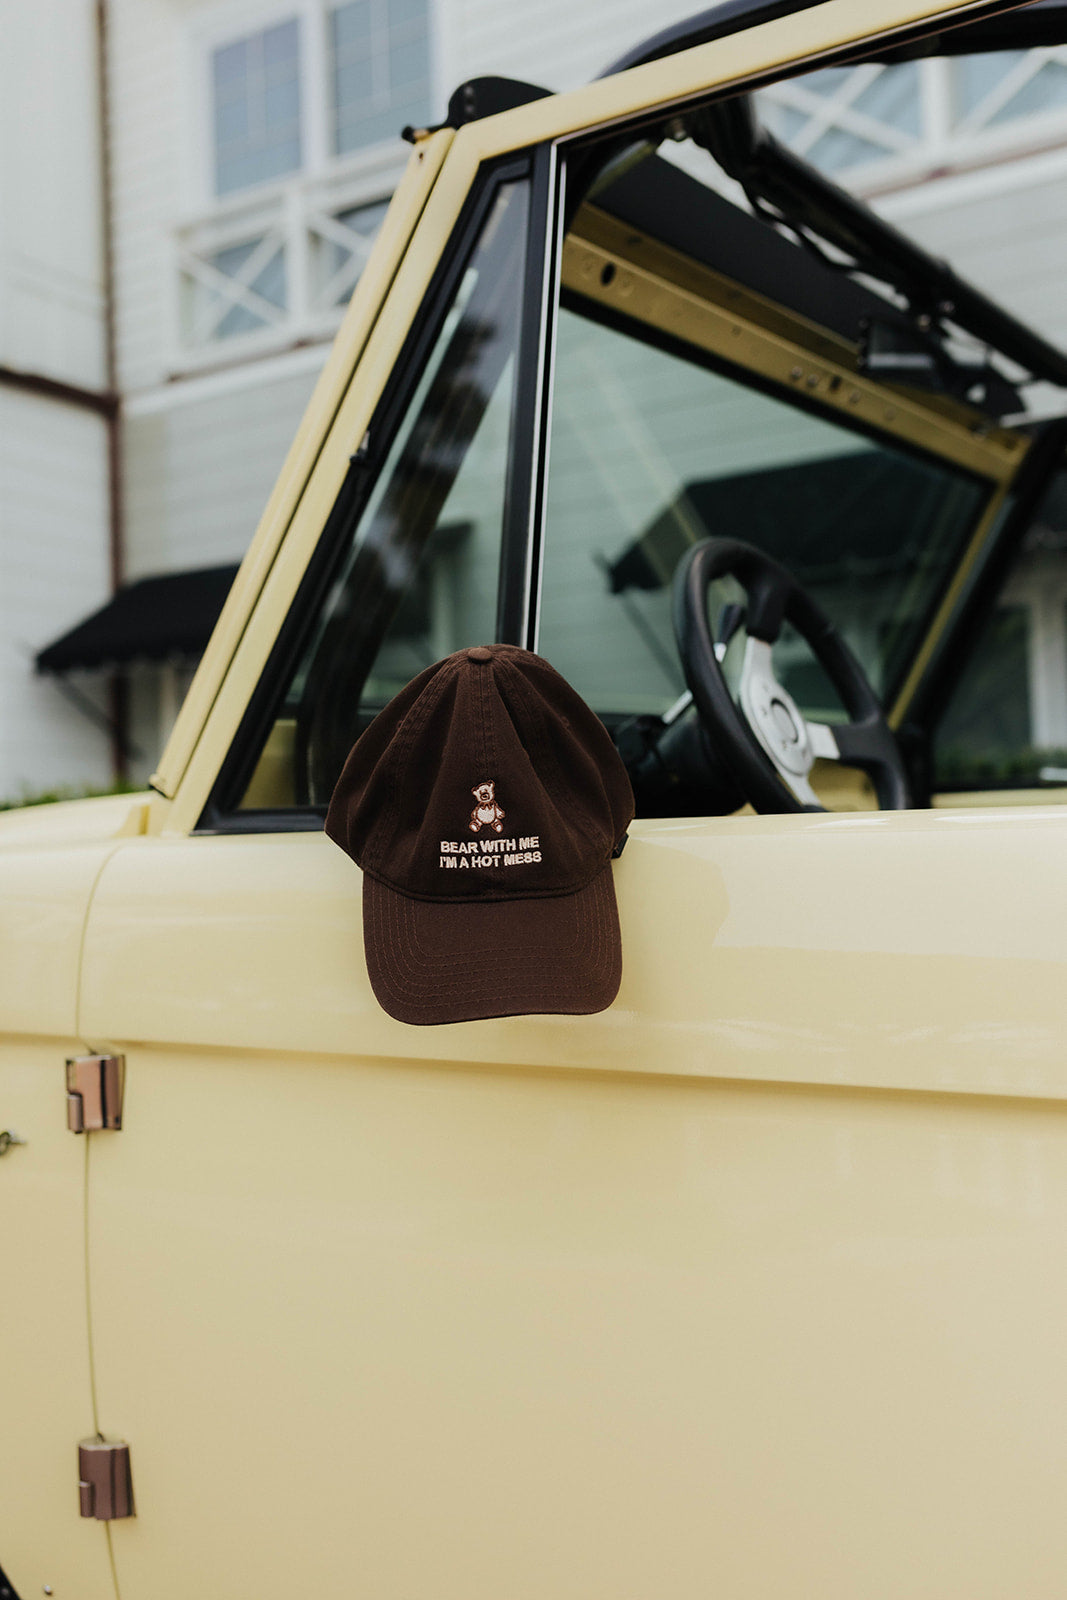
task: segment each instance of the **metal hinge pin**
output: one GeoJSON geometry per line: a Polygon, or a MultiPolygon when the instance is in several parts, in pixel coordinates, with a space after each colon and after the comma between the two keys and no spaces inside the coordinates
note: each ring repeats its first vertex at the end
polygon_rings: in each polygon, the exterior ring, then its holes
{"type": "Polygon", "coordinates": [[[123,1442],[109,1442],[98,1436],[79,1442],[79,1504],[81,1517],[107,1521],[134,1516],[129,1446],[123,1442]]]}
{"type": "Polygon", "coordinates": [[[69,1059],[66,1064],[68,1127],[75,1133],[121,1128],[124,1068],[125,1062],[123,1056],[98,1055],[69,1059]]]}

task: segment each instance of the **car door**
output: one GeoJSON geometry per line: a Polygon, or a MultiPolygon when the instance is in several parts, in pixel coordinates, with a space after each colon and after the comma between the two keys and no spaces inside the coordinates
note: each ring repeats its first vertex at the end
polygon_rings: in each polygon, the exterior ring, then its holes
{"type": "MultiPolygon", "coordinates": [[[[653,816],[638,821],[616,872],[624,946],[624,986],[610,1011],[410,1030],[379,1010],[363,966],[358,871],[321,833],[321,811],[343,743],[428,657],[509,630],[552,654],[594,703],[621,685],[623,711],[652,713],[675,687],[659,646],[663,596],[618,585],[629,619],[582,653],[602,620],[567,556],[618,558],[564,516],[557,439],[546,467],[546,376],[554,275],[559,152],[511,161],[511,150],[801,53],[795,18],[632,80],[597,86],[579,108],[549,104],[461,133],[415,238],[429,249],[456,230],[424,315],[408,330],[404,295],[423,265],[406,261],[185,766],[165,769],[149,832],[117,848],[99,879],[86,929],[81,999],[88,1042],[126,1055],[125,1127],[92,1155],[89,1228],[95,1371],[102,1425],[130,1440],[137,1515],[110,1530],[126,1600],[191,1592],[411,1596],[767,1593],[1056,1593],[1050,1491],[1064,1465],[1059,1431],[1042,1421],[1057,1378],[1064,1291],[1056,1267],[1067,1205],[1058,1103],[1064,1092],[1063,812],[653,816]]],[[[641,430],[639,405],[617,427],[663,503],[663,442],[641,430]]],[[[983,492],[953,526],[965,544],[1011,486],[1014,467],[978,472],[983,492]]],[[[580,443],[581,395],[563,407],[564,303],[556,365],[557,421],[580,443]]],[[[807,50],[841,41],[841,7],[803,35],[807,50]]],[[[590,407],[607,357],[584,361],[590,407]]],[[[911,20],[918,7],[883,6],[877,21],[911,20]]],[[[615,512],[638,515],[620,479],[615,512]]]]}
{"type": "Polygon", "coordinates": [[[3,1449],[0,1453],[0,1569],[15,1594],[76,1593],[90,1600],[111,1600],[115,1593],[105,1525],[78,1517],[79,1442],[97,1432],[87,1311],[85,1198],[90,1144],[105,1134],[73,1134],[68,1127],[66,1061],[87,1054],[77,1015],[77,983],[84,924],[93,883],[136,806],[129,799],[29,809],[0,818],[0,1187],[0,1250],[3,1449]]]}

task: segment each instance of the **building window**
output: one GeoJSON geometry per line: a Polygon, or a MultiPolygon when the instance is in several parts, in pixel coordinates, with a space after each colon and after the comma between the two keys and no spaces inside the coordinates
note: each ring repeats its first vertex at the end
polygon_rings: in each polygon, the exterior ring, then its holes
{"type": "Polygon", "coordinates": [[[203,121],[199,167],[205,206],[176,229],[176,368],[210,362],[221,340],[251,351],[329,337],[354,290],[409,152],[399,137],[405,123],[426,126],[435,108],[430,41],[430,0],[280,0],[271,26],[235,39],[230,31],[239,0],[216,0],[216,13],[194,34],[203,121]]]}
{"type": "Polygon", "coordinates": [[[790,83],[784,96],[770,90],[763,99],[764,113],[769,125],[790,147],[826,172],[837,172],[911,151],[921,136],[918,70],[916,62],[890,68],[870,63],[857,68],[827,68],[790,83]]]}
{"type": "Polygon", "coordinates": [[[351,0],[332,11],[330,31],[334,152],[340,155],[395,135],[404,123],[423,123],[429,120],[430,82],[427,0],[351,0]]]}
{"type": "Polygon", "coordinates": [[[302,160],[298,20],[294,18],[213,51],[215,188],[220,196],[298,169],[302,160]]]}
{"type": "Polygon", "coordinates": [[[1024,51],[1009,51],[960,58],[956,65],[954,108],[958,127],[988,127],[1064,109],[1067,105],[1067,50],[1059,48],[1024,51]]]}

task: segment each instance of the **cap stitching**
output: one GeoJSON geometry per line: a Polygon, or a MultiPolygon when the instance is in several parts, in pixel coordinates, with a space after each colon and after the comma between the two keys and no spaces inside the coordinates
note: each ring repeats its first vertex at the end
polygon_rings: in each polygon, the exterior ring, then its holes
{"type": "Polygon", "coordinates": [[[400,829],[402,817],[400,777],[410,759],[412,746],[417,733],[428,718],[442,692],[440,685],[446,685],[456,674],[456,666],[445,661],[440,670],[416,699],[403,719],[395,737],[399,747],[395,762],[391,764],[389,795],[389,810],[392,821],[392,827],[384,835],[375,858],[380,861],[392,846],[400,829]],[[436,696],[430,692],[438,685],[438,692],[436,696]]]}
{"type": "Polygon", "coordinates": [[[491,779],[494,783],[500,780],[496,771],[496,749],[493,734],[492,697],[491,677],[493,662],[491,658],[486,665],[490,670],[479,673],[481,681],[480,687],[483,706],[482,736],[483,756],[485,763],[486,777],[491,779]]]}
{"type": "MultiPolygon", "coordinates": [[[[554,774],[551,786],[541,777],[558,807],[566,808],[567,786],[565,776],[548,734],[548,722],[543,708],[520,672],[516,669],[510,676],[519,698],[524,701],[527,715],[539,725],[540,743],[554,774]]],[[[608,829],[608,840],[603,856],[599,858],[601,864],[610,858],[614,840],[611,836],[613,829],[610,825],[608,829]]],[[[610,819],[610,804],[605,804],[610,819]]]]}
{"type": "Polygon", "coordinates": [[[552,784],[553,796],[557,803],[566,797],[566,780],[548,734],[548,726],[543,709],[520,672],[516,670],[510,675],[518,698],[524,702],[527,716],[538,726],[539,742],[554,775],[552,784]]]}
{"type": "MultiPolygon", "coordinates": [[[[381,914],[373,919],[383,939],[377,954],[376,967],[383,980],[390,976],[394,987],[410,975],[410,981],[419,983],[421,995],[427,998],[451,991],[428,985],[426,972],[432,967],[445,978],[449,970],[466,966],[464,956],[430,955],[422,967],[404,958],[409,947],[413,955],[425,953],[417,938],[417,931],[410,917],[402,918],[404,910],[399,900],[377,907],[381,914]]],[[[590,918],[583,921],[576,906],[572,910],[577,934],[592,937],[584,952],[577,937],[564,947],[569,955],[584,955],[587,963],[585,970],[592,975],[599,974],[605,954],[605,934],[610,916],[605,884],[597,890],[590,918]]],[[[474,982],[465,981],[464,992],[468,997],[499,992],[501,986],[492,982],[489,974],[478,972],[474,982]]],[[[558,942],[527,947],[527,951],[560,949],[558,942]]],[[[510,978],[521,974],[524,968],[518,966],[497,972],[510,978]]],[[[541,973],[536,976],[546,984],[556,981],[550,974],[541,973]]],[[[615,943],[613,939],[608,950],[608,966],[612,964],[615,943]]],[[[532,983],[529,989],[536,992],[539,983],[532,983]]],[[[392,987],[391,992],[400,994],[400,988],[392,987]]]]}
{"type": "Polygon", "coordinates": [[[562,898],[576,893],[587,886],[612,860],[609,850],[595,864],[587,875],[561,888],[515,888],[489,892],[441,895],[413,890],[401,885],[374,867],[364,864],[362,870],[368,876],[407,899],[433,904],[457,905],[516,902],[521,900],[562,898]]]}

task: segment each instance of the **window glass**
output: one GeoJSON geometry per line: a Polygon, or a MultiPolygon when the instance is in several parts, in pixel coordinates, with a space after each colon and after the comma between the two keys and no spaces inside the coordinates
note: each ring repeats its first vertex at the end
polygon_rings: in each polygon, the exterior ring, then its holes
{"type": "Polygon", "coordinates": [[[339,154],[398,135],[403,125],[425,123],[429,118],[430,84],[427,0],[353,0],[333,10],[331,24],[334,150],[339,154]]]}
{"type": "Polygon", "coordinates": [[[954,65],[955,79],[954,110],[959,121],[974,127],[991,126],[1064,108],[1067,104],[1067,67],[1062,60],[1049,59],[1046,50],[1013,50],[961,57],[954,65]]]}
{"type": "Polygon", "coordinates": [[[235,286],[202,297],[199,308],[202,317],[211,316],[211,338],[225,339],[270,325],[271,309],[284,313],[287,303],[287,282],[284,250],[279,247],[271,248],[261,237],[215,252],[211,259],[216,271],[235,286]]]}
{"type": "MultiPolygon", "coordinates": [[[[969,167],[984,156],[974,136],[1003,128],[1010,137],[1009,125],[1067,110],[1067,60],[1045,48],[988,52],[894,64],[864,63],[856,66],[825,68],[762,90],[757,97],[765,125],[794,151],[827,173],[852,173],[874,186],[883,181],[878,169],[884,165],[941,169],[959,164],[969,167]]],[[[1026,128],[1018,128],[1015,136],[1026,137],[1026,128]]]]}
{"type": "Polygon", "coordinates": [[[345,209],[334,214],[328,238],[319,235],[315,255],[316,293],[320,304],[343,305],[351,297],[357,280],[370,257],[373,245],[388,208],[388,201],[384,200],[345,209]]]}
{"type": "Polygon", "coordinates": [[[1009,74],[1017,72],[1028,59],[1028,52],[1023,50],[978,53],[962,56],[953,62],[953,111],[955,120],[962,121],[973,117],[994,95],[999,93],[1009,74]]]}
{"type": "Polygon", "coordinates": [[[1038,768],[1053,755],[1042,756],[1033,750],[1031,738],[1032,709],[1030,697],[1029,664],[1031,649],[1031,618],[1027,606],[999,604],[981,632],[974,655],[940,724],[936,741],[936,784],[941,789],[1000,786],[1015,779],[1037,781],[1038,768]]]}
{"type": "Polygon", "coordinates": [[[942,791],[1067,785],[1067,477],[1061,475],[1054,483],[1025,538],[991,614],[975,642],[965,668],[936,730],[933,746],[935,787],[942,791]]]}
{"type": "Polygon", "coordinates": [[[911,62],[888,66],[877,64],[823,69],[765,91],[759,97],[761,113],[769,128],[796,151],[825,172],[839,172],[912,152],[924,136],[919,64],[911,62]]]}
{"type": "Polygon", "coordinates": [[[326,804],[351,745],[375,713],[419,671],[460,647],[494,640],[525,253],[527,189],[524,182],[501,187],[367,503],[344,545],[342,559],[320,612],[310,619],[309,635],[241,805],[247,808],[326,804]]]}
{"type": "MultiPolygon", "coordinates": [[[[752,542],[781,562],[805,585],[844,633],[880,696],[891,691],[986,493],[974,480],[767,394],[693,359],[652,346],[631,332],[587,319],[575,304],[560,315],[540,626],[540,650],[605,715],[664,712],[686,687],[671,627],[671,581],[678,562],[692,543],[714,534],[752,542]]],[[[785,633],[774,650],[780,679],[806,711],[822,719],[838,713],[836,697],[803,642],[785,633]]],[[[738,598],[724,586],[714,605],[738,598]]]]}
{"type": "Polygon", "coordinates": [[[294,18],[215,50],[212,61],[213,75],[216,192],[221,195],[298,169],[301,164],[299,56],[298,21],[294,18]]]}

